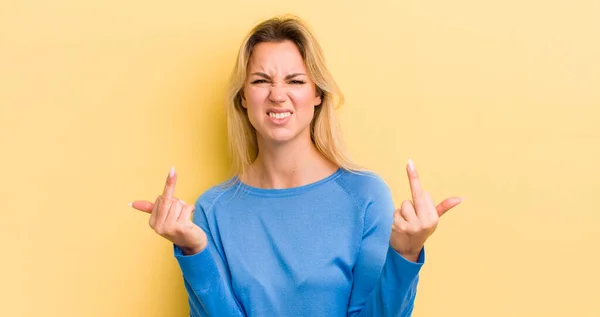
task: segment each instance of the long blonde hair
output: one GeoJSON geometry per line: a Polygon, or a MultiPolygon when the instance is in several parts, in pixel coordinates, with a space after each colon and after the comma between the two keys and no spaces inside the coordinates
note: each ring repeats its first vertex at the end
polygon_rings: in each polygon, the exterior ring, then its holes
{"type": "Polygon", "coordinates": [[[344,97],[326,66],[324,55],[320,46],[306,24],[298,17],[291,15],[285,15],[269,19],[255,26],[245,38],[239,50],[236,63],[230,78],[227,100],[227,123],[230,155],[232,159],[232,173],[234,177],[243,174],[257,157],[258,149],[256,132],[249,120],[246,109],[242,105],[243,89],[247,76],[248,65],[253,48],[258,44],[264,42],[274,42],[291,41],[297,46],[307,67],[308,73],[315,83],[317,92],[321,97],[322,103],[315,108],[315,113],[310,128],[311,138],[316,147],[325,157],[344,169],[351,171],[363,170],[351,160],[343,144],[341,130],[334,111],[344,103],[344,97]]]}

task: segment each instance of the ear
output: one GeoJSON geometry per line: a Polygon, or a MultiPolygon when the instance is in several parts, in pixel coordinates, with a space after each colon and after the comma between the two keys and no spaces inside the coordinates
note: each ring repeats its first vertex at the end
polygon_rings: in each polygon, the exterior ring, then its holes
{"type": "Polygon", "coordinates": [[[245,97],[242,90],[241,92],[240,90],[240,95],[241,103],[243,107],[243,108],[247,109],[247,103],[245,97]]]}
{"type": "Polygon", "coordinates": [[[320,106],[322,103],[322,97],[323,93],[319,90],[317,90],[317,95],[315,96],[314,105],[316,106],[320,106]]]}

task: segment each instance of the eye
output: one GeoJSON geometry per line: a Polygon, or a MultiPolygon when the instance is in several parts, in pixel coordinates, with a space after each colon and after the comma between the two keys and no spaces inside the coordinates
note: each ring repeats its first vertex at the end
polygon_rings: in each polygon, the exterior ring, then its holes
{"type": "Polygon", "coordinates": [[[251,82],[253,84],[259,84],[268,82],[264,79],[258,79],[251,82]]]}
{"type": "Polygon", "coordinates": [[[300,85],[305,84],[305,81],[299,80],[292,80],[291,83],[295,85],[300,85]]]}

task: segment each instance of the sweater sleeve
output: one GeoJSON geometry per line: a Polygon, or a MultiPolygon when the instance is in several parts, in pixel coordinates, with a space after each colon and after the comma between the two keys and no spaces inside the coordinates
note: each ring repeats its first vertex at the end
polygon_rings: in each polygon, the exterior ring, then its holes
{"type": "Polygon", "coordinates": [[[368,204],[365,214],[363,234],[359,254],[353,272],[354,281],[349,305],[348,316],[359,316],[363,317],[372,316],[384,317],[389,316],[399,316],[406,317],[411,316],[413,309],[419,277],[419,272],[424,262],[424,250],[421,250],[417,263],[407,260],[394,250],[389,244],[390,237],[393,220],[394,206],[390,191],[387,185],[379,188],[378,192],[368,204]]]}
{"type": "Polygon", "coordinates": [[[190,317],[221,316],[227,317],[232,316],[245,316],[241,307],[232,290],[229,272],[226,263],[218,251],[217,247],[211,234],[205,212],[200,204],[196,202],[196,209],[194,213],[194,222],[206,233],[208,241],[207,247],[202,251],[193,255],[185,255],[179,247],[174,244],[174,253],[183,275],[184,283],[188,296],[188,300],[190,311],[190,317]]]}

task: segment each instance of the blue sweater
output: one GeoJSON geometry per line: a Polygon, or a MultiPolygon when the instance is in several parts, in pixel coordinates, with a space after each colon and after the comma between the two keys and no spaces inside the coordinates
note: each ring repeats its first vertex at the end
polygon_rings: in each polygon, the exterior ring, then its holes
{"type": "Polygon", "coordinates": [[[175,256],[181,268],[189,300],[190,316],[341,316],[411,316],[418,282],[418,274],[424,260],[424,249],[416,263],[405,259],[389,246],[394,207],[389,187],[374,173],[353,173],[339,168],[335,173],[315,183],[288,189],[262,189],[248,186],[236,180],[233,186],[215,186],[199,196],[193,221],[207,233],[208,247],[198,254],[186,256],[174,245],[175,256]]]}

